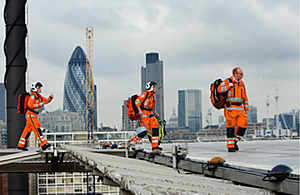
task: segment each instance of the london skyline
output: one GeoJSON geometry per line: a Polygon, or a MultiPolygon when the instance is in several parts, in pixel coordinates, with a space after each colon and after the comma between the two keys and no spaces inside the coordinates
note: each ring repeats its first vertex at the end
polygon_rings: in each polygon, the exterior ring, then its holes
{"type": "MultiPolygon", "coordinates": [[[[135,93],[140,93],[140,67],[145,65],[145,54],[151,52],[157,52],[164,63],[165,111],[165,118],[169,119],[175,107],[178,116],[178,107],[177,91],[183,89],[200,89],[202,93],[202,99],[203,124],[208,109],[212,108],[213,123],[217,122],[218,116],[224,113],[213,109],[209,100],[209,91],[210,83],[219,78],[225,79],[231,75],[231,70],[237,66],[241,67],[245,74],[244,78],[250,103],[258,108],[258,122],[266,117],[266,100],[269,95],[269,118],[279,112],[275,105],[276,87],[278,88],[279,102],[279,108],[281,112],[288,112],[293,109],[299,109],[299,4],[297,0],[283,1],[235,1],[231,0],[221,1],[191,1],[187,2],[175,1],[122,1],[118,0],[106,1],[81,1],[63,2],[55,0],[48,2],[33,0],[28,2],[28,72],[27,84],[37,81],[43,82],[43,95],[54,93],[54,101],[45,109],[52,111],[63,107],[63,84],[67,65],[74,48],[79,45],[85,50],[85,29],[91,25],[94,29],[94,77],[98,93],[98,123],[112,126],[116,125],[121,129],[121,107],[123,100],[135,93]]],[[[1,55],[3,65],[0,69],[0,74],[4,75],[5,69],[5,57],[1,55]]],[[[0,35],[5,39],[4,23],[0,35]]],[[[6,2],[1,2],[2,8],[6,2]]]]}

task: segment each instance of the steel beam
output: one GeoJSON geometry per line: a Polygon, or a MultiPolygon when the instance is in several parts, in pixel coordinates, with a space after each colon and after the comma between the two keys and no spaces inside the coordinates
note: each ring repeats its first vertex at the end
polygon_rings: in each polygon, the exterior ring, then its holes
{"type": "Polygon", "coordinates": [[[22,152],[14,154],[7,155],[5,156],[1,156],[0,159],[0,166],[3,165],[13,163],[19,161],[21,161],[33,159],[41,157],[41,154],[37,152],[25,151],[27,152],[22,152]]]}
{"type": "Polygon", "coordinates": [[[258,173],[241,170],[227,167],[220,166],[215,169],[216,170],[209,171],[205,170],[204,173],[206,176],[210,176],[228,180],[232,181],[239,184],[249,185],[253,186],[272,190],[281,193],[291,194],[295,195],[299,195],[299,180],[286,179],[282,181],[275,181],[269,182],[271,181],[265,181],[261,180],[263,179],[265,175],[261,173],[258,173]]]}
{"type": "Polygon", "coordinates": [[[52,164],[46,163],[36,163],[27,162],[23,163],[13,163],[0,166],[0,173],[33,173],[52,172],[56,172],[54,171],[61,172],[89,172],[83,167],[79,166],[79,164],[74,162],[62,163],[57,164],[57,166],[55,170],[53,168],[52,164]]]}
{"type": "MultiPolygon", "coordinates": [[[[181,169],[193,173],[203,174],[206,176],[218,178],[232,181],[239,184],[253,186],[255,187],[268,189],[276,192],[295,195],[299,194],[300,181],[299,180],[299,175],[293,174],[284,180],[282,181],[263,181],[263,178],[268,174],[268,170],[259,169],[232,165],[228,164],[221,165],[209,167],[211,163],[204,161],[197,160],[186,158],[181,158],[178,155],[175,159],[177,159],[177,166],[178,171],[181,169]]],[[[144,160],[155,163],[164,165],[170,167],[174,167],[173,162],[174,160],[173,156],[164,154],[156,155],[146,152],[138,152],[135,156],[136,159],[144,160]]]]}

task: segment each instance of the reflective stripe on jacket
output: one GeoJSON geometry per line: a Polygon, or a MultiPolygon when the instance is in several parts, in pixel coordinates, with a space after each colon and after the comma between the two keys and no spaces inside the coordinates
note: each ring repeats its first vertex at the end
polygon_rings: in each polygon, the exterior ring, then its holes
{"type": "Polygon", "coordinates": [[[234,87],[230,88],[228,79],[226,79],[219,85],[217,90],[219,94],[220,93],[223,93],[228,92],[226,102],[230,105],[230,109],[242,110],[243,108],[245,111],[249,111],[249,104],[246,89],[244,82],[241,79],[239,83],[235,80],[233,76],[230,77],[234,85],[234,87]],[[242,105],[232,105],[234,104],[238,104],[240,103],[242,105]],[[232,103],[231,105],[229,104],[232,103]]]}
{"type": "Polygon", "coordinates": [[[146,110],[142,109],[143,114],[148,115],[152,112],[150,110],[154,110],[156,102],[155,95],[156,94],[147,90],[145,91],[147,92],[143,92],[136,100],[135,103],[137,107],[139,106],[149,109],[149,110],[146,110]],[[148,97],[147,95],[148,92],[148,97]],[[146,98],[147,96],[147,100],[146,98]]]}

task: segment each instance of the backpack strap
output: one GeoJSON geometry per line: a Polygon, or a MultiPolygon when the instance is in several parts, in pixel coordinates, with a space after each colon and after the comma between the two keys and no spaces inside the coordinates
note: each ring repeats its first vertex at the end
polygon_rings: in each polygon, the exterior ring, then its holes
{"type": "MultiPolygon", "coordinates": [[[[225,101],[226,107],[230,107],[232,103],[225,101]]],[[[227,78],[227,80],[230,82],[228,83],[233,83],[233,82],[231,78],[227,78]]],[[[228,92],[227,90],[225,97],[224,95],[224,100],[228,99],[227,98],[228,92]]],[[[234,97],[235,95],[235,89],[234,91],[234,97]]]]}
{"type": "Polygon", "coordinates": [[[42,99],[40,95],[37,93],[36,92],[37,96],[38,97],[35,96],[37,101],[38,99],[41,103],[41,99],[42,99]]]}
{"type": "Polygon", "coordinates": [[[143,106],[145,101],[146,101],[147,98],[148,100],[152,95],[149,96],[149,98],[148,98],[148,94],[149,95],[147,91],[146,92],[147,94],[145,98],[140,107],[142,108],[140,109],[152,111],[152,109],[147,108],[143,106]]]}

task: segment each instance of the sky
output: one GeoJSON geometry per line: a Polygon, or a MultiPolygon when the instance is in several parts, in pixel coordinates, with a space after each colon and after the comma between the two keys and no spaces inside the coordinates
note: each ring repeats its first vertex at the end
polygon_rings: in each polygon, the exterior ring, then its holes
{"type": "MultiPolygon", "coordinates": [[[[63,108],[63,88],[67,66],[73,51],[79,45],[86,51],[86,27],[93,27],[94,77],[98,92],[98,124],[102,123],[105,126],[116,126],[121,130],[122,107],[123,101],[135,93],[140,93],[141,85],[140,67],[145,65],[145,54],[149,52],[157,52],[163,62],[164,70],[165,117],[168,119],[172,114],[174,109],[178,114],[178,90],[187,89],[202,89],[202,95],[203,127],[207,124],[205,120],[208,110],[212,110],[213,123],[217,123],[218,117],[224,113],[213,108],[210,101],[210,84],[217,78],[225,79],[232,75],[232,68],[241,67],[244,72],[244,79],[250,104],[258,108],[258,122],[267,117],[266,100],[270,103],[268,111],[270,117],[279,112],[289,112],[293,109],[299,109],[299,0],[246,0],[242,1],[232,0],[191,0],[187,1],[177,0],[75,0],[70,1],[52,0],[28,0],[27,4],[28,8],[28,57],[28,64],[27,83],[38,81],[44,84],[42,96],[48,96],[52,91],[55,97],[53,101],[45,107],[47,111],[53,111],[59,108],[63,108]],[[276,88],[279,97],[278,108],[275,102],[276,88]]],[[[3,81],[5,70],[5,58],[2,46],[0,73],[3,81]]],[[[3,15],[0,35],[5,41],[5,25],[3,15]]],[[[4,11],[5,0],[0,3],[4,11]]]]}

